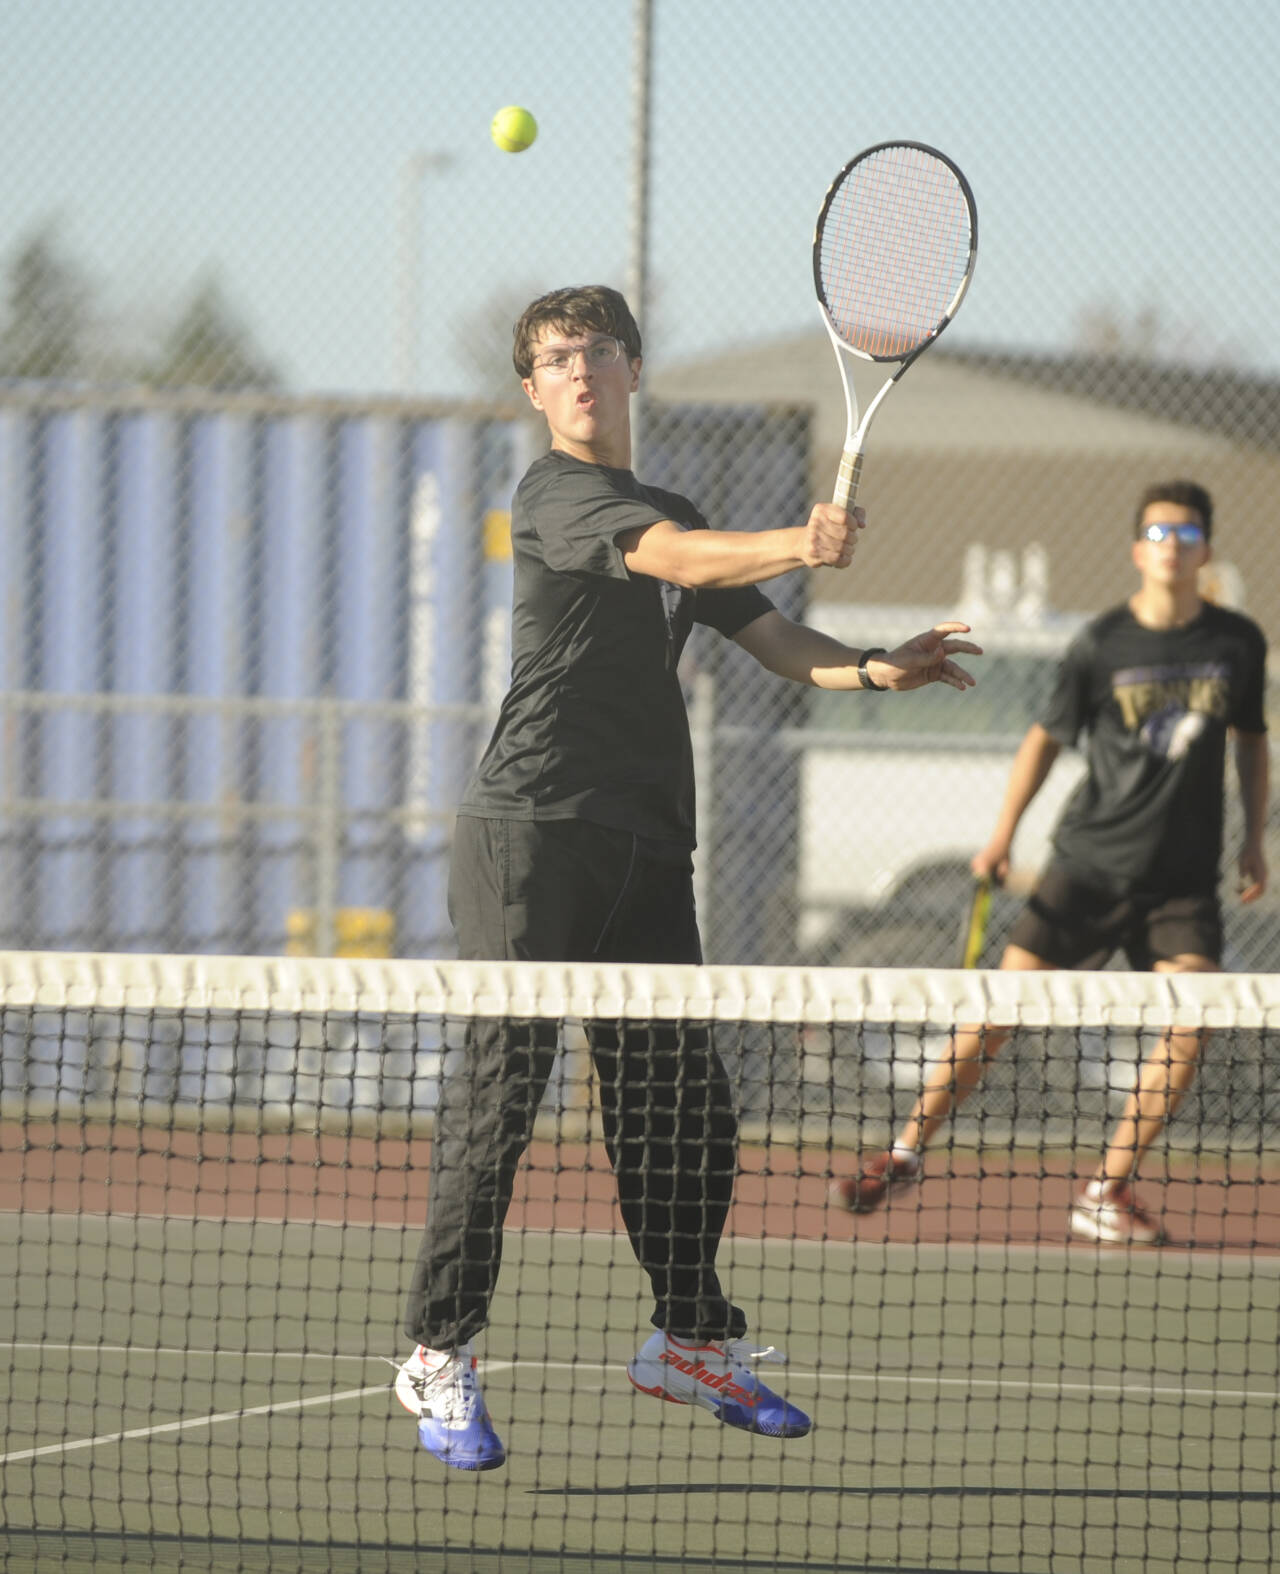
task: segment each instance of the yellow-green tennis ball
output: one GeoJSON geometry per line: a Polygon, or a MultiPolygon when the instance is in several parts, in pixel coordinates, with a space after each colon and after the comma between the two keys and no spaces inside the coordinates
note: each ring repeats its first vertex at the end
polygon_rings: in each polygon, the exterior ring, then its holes
{"type": "Polygon", "coordinates": [[[491,123],[491,137],[495,144],[505,152],[518,153],[528,148],[536,139],[538,127],[534,116],[525,108],[518,106],[506,106],[498,111],[491,123]]]}

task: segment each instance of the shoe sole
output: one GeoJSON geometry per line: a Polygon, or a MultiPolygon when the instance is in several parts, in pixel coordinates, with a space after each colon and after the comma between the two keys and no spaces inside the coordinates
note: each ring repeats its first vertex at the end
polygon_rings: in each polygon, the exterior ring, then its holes
{"type": "Polygon", "coordinates": [[[754,1435],[788,1439],[807,1435],[813,1423],[807,1420],[804,1428],[794,1427],[786,1430],[781,1427],[770,1428],[760,1425],[743,1426],[727,1418],[721,1405],[708,1399],[682,1399],[670,1393],[660,1381],[654,1386],[647,1386],[636,1378],[629,1364],[626,1374],[633,1387],[642,1394],[686,1407],[704,1409],[724,1425],[754,1435]]]}
{"type": "Polygon", "coordinates": [[[686,1406],[691,1405],[691,1401],[681,1399],[669,1393],[661,1383],[656,1386],[647,1386],[636,1378],[629,1366],[626,1373],[630,1383],[640,1393],[679,1405],[686,1406]]]}
{"type": "Polygon", "coordinates": [[[434,1458],[451,1468],[471,1472],[481,1472],[501,1467],[506,1461],[505,1448],[496,1455],[479,1459],[472,1459],[453,1457],[453,1451],[447,1446],[436,1448],[430,1444],[419,1429],[419,1442],[422,1448],[434,1458]]]}
{"type": "Polygon", "coordinates": [[[1161,1233],[1146,1236],[1130,1231],[1126,1232],[1110,1229],[1091,1214],[1073,1210],[1069,1216],[1069,1232],[1077,1237],[1097,1243],[1135,1246],[1152,1248],[1167,1245],[1168,1237],[1161,1233]]]}
{"type": "MultiPolygon", "coordinates": [[[[451,1468],[474,1472],[498,1468],[506,1462],[505,1450],[496,1458],[472,1462],[450,1458],[447,1450],[437,1450],[428,1444],[419,1429],[419,1443],[430,1455],[451,1468]]],[[[398,1370],[393,1390],[398,1401],[417,1420],[421,1420],[421,1400],[405,1365],[398,1370]]]]}

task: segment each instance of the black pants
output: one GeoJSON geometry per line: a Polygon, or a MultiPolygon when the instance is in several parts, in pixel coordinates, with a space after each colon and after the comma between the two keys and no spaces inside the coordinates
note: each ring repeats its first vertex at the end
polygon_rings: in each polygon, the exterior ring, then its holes
{"type": "MultiPolygon", "coordinates": [[[[655,1300],[654,1325],[688,1337],[740,1337],[747,1329],[744,1314],[724,1299],[714,1262],[730,1203],[735,1173],[737,1128],[728,1077],[704,1025],[591,1023],[585,1027],[600,1086],[605,1143],[616,1176],[621,1211],[637,1259],[649,1276],[655,1300]]],[[[450,910],[463,959],[698,963],[701,959],[688,851],[582,821],[524,822],[458,818],[450,885],[450,910]]],[[[435,1120],[427,1220],[408,1296],[404,1332],[417,1343],[444,1350],[468,1341],[485,1326],[501,1263],[502,1232],[518,1166],[557,1053],[554,1021],[476,1020],[459,1067],[445,1079],[435,1120]]]]}

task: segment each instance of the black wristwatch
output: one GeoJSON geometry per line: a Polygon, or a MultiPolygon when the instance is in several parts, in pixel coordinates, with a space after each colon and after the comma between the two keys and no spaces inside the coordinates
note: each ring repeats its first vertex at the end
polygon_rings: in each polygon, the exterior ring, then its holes
{"type": "Polygon", "coordinates": [[[872,659],[886,654],[886,649],[882,647],[874,647],[864,650],[857,671],[860,686],[864,689],[877,692],[885,692],[888,686],[877,683],[870,677],[867,664],[872,659]]]}

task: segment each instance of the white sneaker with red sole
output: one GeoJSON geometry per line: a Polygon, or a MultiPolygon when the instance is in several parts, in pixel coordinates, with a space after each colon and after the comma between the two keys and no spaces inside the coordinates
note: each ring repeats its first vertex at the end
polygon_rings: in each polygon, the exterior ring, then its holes
{"type": "Polygon", "coordinates": [[[768,1388],[752,1369],[751,1362],[784,1363],[785,1357],[771,1346],[766,1348],[747,1340],[701,1341],[681,1339],[658,1331],[648,1339],[626,1369],[629,1379],[640,1392],[675,1403],[693,1405],[710,1411],[728,1426],[769,1436],[785,1438],[804,1436],[812,1425],[809,1417],[768,1388]]]}

